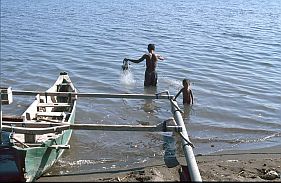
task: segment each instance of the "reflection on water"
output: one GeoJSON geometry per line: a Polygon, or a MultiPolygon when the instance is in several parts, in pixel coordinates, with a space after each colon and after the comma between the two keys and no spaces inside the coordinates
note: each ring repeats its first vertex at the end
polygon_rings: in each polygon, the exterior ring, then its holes
{"type": "Polygon", "coordinates": [[[163,141],[164,157],[164,161],[167,167],[169,167],[169,168],[177,166],[179,163],[176,157],[177,152],[175,135],[174,134],[173,132],[166,132],[164,133],[163,134],[163,141]]]}
{"type": "MultiPolygon", "coordinates": [[[[146,112],[153,112],[156,106],[155,101],[152,99],[144,99],[144,103],[145,102],[143,106],[143,110],[146,112]]],[[[157,87],[150,86],[152,87],[144,87],[144,94],[156,94],[157,90],[157,87]]]]}

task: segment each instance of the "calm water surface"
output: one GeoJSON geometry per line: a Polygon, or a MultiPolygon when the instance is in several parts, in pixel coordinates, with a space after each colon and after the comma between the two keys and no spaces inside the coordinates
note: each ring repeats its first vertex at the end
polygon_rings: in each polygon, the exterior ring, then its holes
{"type": "MultiPolygon", "coordinates": [[[[67,71],[79,92],[134,93],[148,93],[169,90],[174,96],[181,87],[182,78],[191,79],[195,102],[190,110],[185,109],[184,119],[192,142],[196,145],[194,153],[206,154],[224,150],[251,149],[281,145],[281,1],[252,0],[248,1],[239,0],[233,1],[220,0],[200,1],[165,1],[115,0],[106,2],[102,0],[50,0],[46,1],[28,0],[1,0],[1,85],[10,86],[17,90],[33,90],[44,91],[55,81],[60,71],[67,71]],[[125,57],[138,58],[146,52],[147,43],[155,43],[157,52],[167,59],[158,64],[159,83],[155,91],[143,89],[144,68],[144,63],[130,65],[131,70],[129,75],[124,75],[120,68],[125,57]]],[[[67,151],[56,165],[48,174],[80,173],[142,166],[154,160],[163,158],[163,135],[171,135],[160,133],[83,131],[74,131],[70,144],[72,151],[67,151]]],[[[157,124],[171,117],[169,102],[164,100],[146,101],[142,100],[84,98],[78,98],[76,121],[79,123],[120,124],[137,124],[142,123],[157,124]]],[[[21,114],[34,98],[15,96],[12,106],[4,106],[4,114],[21,114]]],[[[180,96],[177,101],[184,111],[180,96]]],[[[177,151],[178,156],[182,156],[182,152],[177,151]]]]}

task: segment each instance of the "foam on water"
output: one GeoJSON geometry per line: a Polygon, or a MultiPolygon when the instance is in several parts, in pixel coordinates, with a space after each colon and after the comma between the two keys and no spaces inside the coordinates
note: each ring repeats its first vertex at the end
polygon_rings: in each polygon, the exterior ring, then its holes
{"type": "Polygon", "coordinates": [[[130,69],[126,70],[125,70],[121,72],[120,79],[120,83],[127,86],[132,86],[134,85],[136,81],[134,80],[134,76],[130,69]]]}

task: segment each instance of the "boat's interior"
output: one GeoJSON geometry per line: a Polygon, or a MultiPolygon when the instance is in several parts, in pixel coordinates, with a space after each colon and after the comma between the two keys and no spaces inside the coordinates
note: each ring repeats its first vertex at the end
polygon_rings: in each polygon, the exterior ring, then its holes
{"type": "Polygon", "coordinates": [[[12,126],[25,127],[26,129],[26,133],[22,132],[21,133],[13,132],[12,134],[13,143],[18,146],[23,147],[40,146],[45,141],[52,138],[55,138],[62,133],[62,131],[53,133],[54,132],[48,133],[40,132],[41,128],[43,132],[47,128],[54,128],[62,124],[69,124],[70,115],[72,114],[74,105],[78,96],[69,94],[65,96],[50,95],[46,93],[53,92],[74,92],[76,91],[72,83],[68,77],[61,76],[57,81],[44,95],[40,94],[36,94],[35,100],[22,115],[21,117],[11,118],[8,120],[14,125],[12,126]],[[36,132],[32,133],[33,129],[35,129],[41,133],[36,134],[36,132]]]}

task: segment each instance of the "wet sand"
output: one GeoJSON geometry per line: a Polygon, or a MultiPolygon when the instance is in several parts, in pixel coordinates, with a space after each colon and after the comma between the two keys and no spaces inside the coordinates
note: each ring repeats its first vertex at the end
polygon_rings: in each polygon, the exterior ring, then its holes
{"type": "MultiPolygon", "coordinates": [[[[281,182],[281,147],[269,148],[246,151],[227,151],[209,155],[196,155],[197,162],[203,181],[230,181],[253,182],[266,181],[273,182],[271,181],[281,182]]],[[[185,178],[182,173],[182,166],[186,165],[184,157],[177,157],[178,164],[171,165],[165,161],[156,161],[145,167],[136,168],[134,169],[118,170],[107,172],[94,172],[85,174],[73,175],[59,175],[43,176],[36,181],[41,182],[70,182],[74,181],[83,182],[131,182],[172,181],[184,181],[185,178]]]]}

